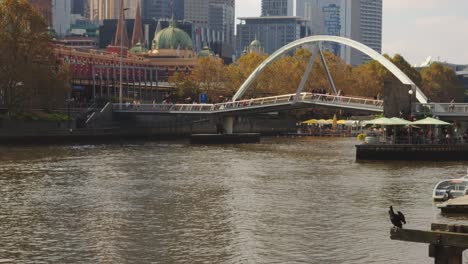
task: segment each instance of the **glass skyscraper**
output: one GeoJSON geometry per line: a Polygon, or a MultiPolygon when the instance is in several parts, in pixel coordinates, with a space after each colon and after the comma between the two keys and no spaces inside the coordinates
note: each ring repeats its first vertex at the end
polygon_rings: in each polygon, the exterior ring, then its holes
{"type": "MultiPolygon", "coordinates": [[[[297,0],[296,12],[297,16],[303,17],[309,21],[309,35],[317,35],[321,34],[341,36],[349,38],[360,42],[370,47],[380,53],[382,48],[382,0],[297,0]]],[[[369,58],[359,52],[338,44],[326,44],[325,49],[333,52],[344,59],[348,64],[358,65],[369,60],[369,58]]]]}
{"type": "Polygon", "coordinates": [[[293,0],[262,0],[261,6],[262,12],[261,11],[262,16],[293,16],[293,0]]]}

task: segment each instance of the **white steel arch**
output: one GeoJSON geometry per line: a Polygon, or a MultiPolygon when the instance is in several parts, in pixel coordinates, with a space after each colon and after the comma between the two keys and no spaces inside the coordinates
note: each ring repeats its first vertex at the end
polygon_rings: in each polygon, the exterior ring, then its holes
{"type": "Polygon", "coordinates": [[[408,76],[405,74],[396,66],[386,58],[371,48],[354,40],[337,36],[318,35],[304,38],[292,42],[276,51],[257,67],[251,75],[247,79],[233,97],[233,102],[243,95],[250,85],[266,67],[286,53],[290,50],[294,49],[306,44],[321,42],[333,42],[342,44],[357,49],[380,63],[400,80],[403,84],[410,85],[415,92],[417,100],[421,103],[427,103],[427,98],[408,76]]]}

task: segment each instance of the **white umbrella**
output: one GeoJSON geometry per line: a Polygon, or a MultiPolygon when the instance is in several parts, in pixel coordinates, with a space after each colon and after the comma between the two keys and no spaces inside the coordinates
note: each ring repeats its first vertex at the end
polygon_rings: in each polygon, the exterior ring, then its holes
{"type": "Polygon", "coordinates": [[[396,122],[389,118],[383,117],[379,118],[376,119],[372,120],[370,120],[363,123],[366,125],[377,125],[390,126],[395,125],[396,122]]]}
{"type": "Polygon", "coordinates": [[[391,119],[395,124],[396,125],[410,125],[411,123],[412,122],[404,119],[403,119],[395,117],[391,118],[391,119]]]}
{"type": "Polygon", "coordinates": [[[429,117],[427,118],[410,123],[413,125],[451,125],[450,123],[437,119],[431,118],[429,117]]]}

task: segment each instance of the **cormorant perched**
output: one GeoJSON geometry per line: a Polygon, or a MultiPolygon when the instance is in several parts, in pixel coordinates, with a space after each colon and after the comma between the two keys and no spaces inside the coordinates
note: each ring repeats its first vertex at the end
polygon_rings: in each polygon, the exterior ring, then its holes
{"type": "Polygon", "coordinates": [[[396,215],[395,212],[394,214],[393,208],[391,205],[390,208],[389,213],[390,219],[392,223],[395,227],[402,228],[404,222],[405,225],[406,223],[405,216],[399,210],[396,215]]]}

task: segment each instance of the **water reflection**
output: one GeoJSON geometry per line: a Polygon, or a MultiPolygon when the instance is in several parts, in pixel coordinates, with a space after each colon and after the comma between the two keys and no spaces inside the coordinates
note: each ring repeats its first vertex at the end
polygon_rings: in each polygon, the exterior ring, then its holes
{"type": "Polygon", "coordinates": [[[186,142],[148,143],[109,145],[4,148],[0,160],[0,221],[0,259],[12,259],[22,263],[52,262],[169,263],[394,263],[432,263],[427,256],[427,245],[410,244],[389,240],[388,206],[393,205],[407,216],[409,228],[429,230],[431,222],[468,224],[467,217],[443,217],[431,201],[432,188],[437,181],[450,175],[462,176],[466,169],[461,163],[367,162],[355,163],[354,158],[354,139],[270,139],[263,140],[261,144],[234,146],[189,146],[186,142]]]}

